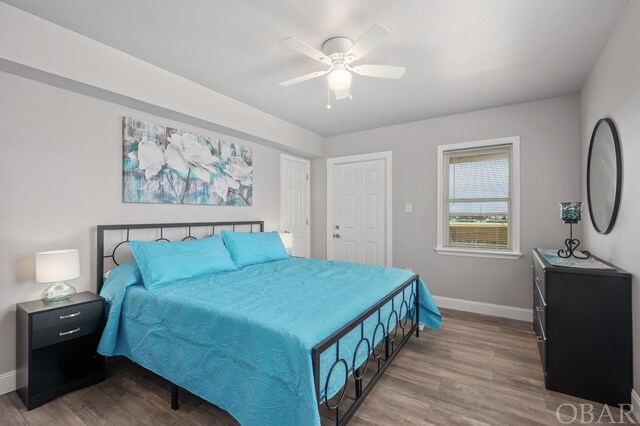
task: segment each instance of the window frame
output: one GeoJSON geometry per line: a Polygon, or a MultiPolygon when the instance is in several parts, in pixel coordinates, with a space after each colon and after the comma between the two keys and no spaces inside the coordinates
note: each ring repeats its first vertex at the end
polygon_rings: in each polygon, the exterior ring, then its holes
{"type": "Polygon", "coordinates": [[[522,257],[520,246],[520,136],[515,136],[444,145],[437,146],[438,157],[437,162],[437,243],[435,250],[438,254],[506,259],[517,259],[522,257]],[[511,145],[512,154],[511,193],[511,219],[509,232],[511,236],[511,249],[489,249],[454,247],[449,247],[444,244],[445,235],[444,192],[443,184],[446,178],[444,160],[445,152],[465,149],[486,148],[500,145],[511,145]]]}

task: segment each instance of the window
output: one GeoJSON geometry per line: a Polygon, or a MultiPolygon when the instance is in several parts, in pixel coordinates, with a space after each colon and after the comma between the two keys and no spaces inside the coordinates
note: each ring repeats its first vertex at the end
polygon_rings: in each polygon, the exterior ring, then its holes
{"type": "Polygon", "coordinates": [[[499,139],[440,146],[438,148],[438,244],[436,251],[442,254],[454,254],[472,256],[509,258],[517,258],[521,256],[519,244],[519,137],[510,137],[499,139]]]}

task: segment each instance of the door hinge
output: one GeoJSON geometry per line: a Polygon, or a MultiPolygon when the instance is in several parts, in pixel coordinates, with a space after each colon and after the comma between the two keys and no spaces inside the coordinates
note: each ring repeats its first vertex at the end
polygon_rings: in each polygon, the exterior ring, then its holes
{"type": "Polygon", "coordinates": [[[306,221],[306,225],[309,225],[309,220],[307,217],[306,221]]]}
{"type": "Polygon", "coordinates": [[[309,174],[306,174],[306,180],[309,181],[309,174]]]}

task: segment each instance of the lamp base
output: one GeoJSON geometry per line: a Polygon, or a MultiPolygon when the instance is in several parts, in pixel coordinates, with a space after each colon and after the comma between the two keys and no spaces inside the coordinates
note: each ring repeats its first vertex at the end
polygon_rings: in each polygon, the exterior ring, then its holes
{"type": "Polygon", "coordinates": [[[591,257],[591,254],[585,250],[579,251],[583,254],[579,255],[576,254],[578,246],[581,244],[580,240],[573,238],[572,233],[572,228],[573,222],[566,222],[570,224],[570,236],[565,242],[566,249],[561,249],[557,251],[558,256],[562,258],[566,258],[573,257],[579,259],[587,259],[591,257]]]}
{"type": "Polygon", "coordinates": [[[41,293],[41,299],[45,302],[56,302],[68,300],[72,298],[76,293],[76,289],[72,286],[63,281],[57,281],[59,282],[54,282],[46,289],[41,293]]]}

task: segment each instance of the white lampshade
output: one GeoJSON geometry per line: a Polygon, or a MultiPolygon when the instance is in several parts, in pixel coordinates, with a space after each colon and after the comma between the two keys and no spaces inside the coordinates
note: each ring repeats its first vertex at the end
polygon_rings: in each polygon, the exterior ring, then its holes
{"type": "Polygon", "coordinates": [[[348,70],[342,69],[337,69],[330,73],[327,77],[328,84],[330,89],[334,91],[340,91],[347,90],[351,87],[352,75],[348,70]]]}
{"type": "Polygon", "coordinates": [[[280,232],[279,235],[285,248],[289,249],[293,247],[293,234],[291,233],[284,233],[280,232]]]}
{"type": "Polygon", "coordinates": [[[60,250],[36,253],[36,282],[55,282],[68,280],[80,277],[80,272],[79,251],[76,249],[71,249],[67,250],[60,250]]]}

